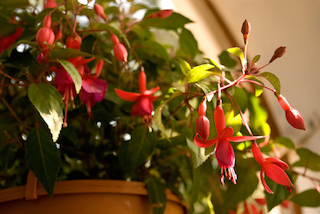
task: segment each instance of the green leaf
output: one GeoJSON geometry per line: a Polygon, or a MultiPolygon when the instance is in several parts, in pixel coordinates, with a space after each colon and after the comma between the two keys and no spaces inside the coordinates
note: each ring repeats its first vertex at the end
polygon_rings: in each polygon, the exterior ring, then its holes
{"type": "Polygon", "coordinates": [[[319,192],[315,189],[310,189],[303,192],[292,197],[290,200],[294,203],[300,206],[313,207],[319,207],[320,205],[320,196],[319,192]]]}
{"type": "Polygon", "coordinates": [[[260,59],[260,55],[256,55],[253,59],[252,62],[252,64],[256,64],[259,60],[260,59]]]}
{"type": "Polygon", "coordinates": [[[169,56],[166,50],[163,46],[156,42],[151,40],[147,40],[145,41],[139,41],[135,49],[136,52],[139,57],[140,58],[152,61],[154,57],[167,61],[169,61],[169,56]]]}
{"type": "Polygon", "coordinates": [[[291,166],[293,167],[306,167],[311,170],[316,171],[320,171],[320,156],[317,154],[305,148],[300,148],[296,150],[300,158],[300,160],[296,162],[291,166]]]}
{"type": "Polygon", "coordinates": [[[60,94],[57,89],[52,86],[48,84],[41,83],[37,84],[31,83],[28,89],[28,95],[31,102],[34,105],[41,116],[47,124],[51,132],[53,141],[57,141],[63,122],[63,107],[62,98],[60,94]]]}
{"type": "Polygon", "coordinates": [[[187,74],[191,69],[191,65],[190,67],[189,63],[184,60],[180,58],[176,58],[176,59],[179,63],[181,70],[184,75],[188,75],[187,74]]]}
{"type": "Polygon", "coordinates": [[[169,138],[166,135],[165,128],[162,122],[162,111],[163,105],[159,105],[155,110],[154,112],[153,119],[153,120],[155,124],[161,132],[165,138],[169,138]]]}
{"type": "Polygon", "coordinates": [[[186,127],[184,127],[182,131],[182,134],[186,136],[186,140],[188,148],[190,149],[193,160],[194,168],[196,168],[203,164],[208,158],[211,155],[206,155],[205,152],[205,148],[198,147],[194,142],[193,137],[193,131],[186,127]]]}
{"type": "Polygon", "coordinates": [[[12,0],[8,1],[0,1],[0,6],[3,7],[14,7],[16,8],[19,4],[19,8],[20,8],[24,6],[28,6],[29,5],[29,1],[27,0],[12,0]]]}
{"type": "Polygon", "coordinates": [[[157,148],[163,149],[164,150],[172,148],[178,145],[186,145],[186,140],[185,136],[181,135],[177,135],[179,136],[174,137],[167,139],[169,138],[163,138],[159,140],[157,140],[157,148]]]}
{"type": "MultiPolygon", "coordinates": [[[[235,86],[227,90],[230,95],[234,98],[236,102],[239,106],[242,112],[245,112],[246,108],[247,110],[248,101],[247,96],[243,89],[235,86]]],[[[238,106],[234,105],[235,112],[237,113],[239,112],[237,107],[238,106]]]]}
{"type": "Polygon", "coordinates": [[[121,31],[121,30],[118,29],[108,24],[102,23],[96,23],[93,25],[93,29],[98,30],[102,30],[109,31],[116,35],[117,37],[118,35],[119,40],[122,39],[124,40],[125,44],[128,48],[130,48],[130,44],[126,37],[121,31]]]}
{"type": "Polygon", "coordinates": [[[183,28],[180,34],[179,41],[180,47],[177,54],[180,56],[184,56],[188,58],[194,59],[194,58],[199,51],[198,48],[198,44],[192,33],[188,30],[184,28],[183,28]]]}
{"type": "Polygon", "coordinates": [[[281,146],[292,149],[295,149],[295,146],[291,139],[284,137],[279,137],[275,139],[275,143],[281,146]]]}
{"type": "Polygon", "coordinates": [[[212,59],[206,58],[204,59],[210,60],[208,61],[212,64],[220,70],[221,70],[221,68],[219,64],[212,59]]]}
{"type": "Polygon", "coordinates": [[[209,64],[203,64],[205,65],[201,65],[193,67],[188,73],[184,79],[182,85],[184,85],[188,83],[192,83],[197,82],[203,79],[208,77],[208,76],[216,74],[216,73],[207,70],[214,68],[214,66],[209,64]]]}
{"type": "MultiPolygon", "coordinates": [[[[264,89],[264,87],[257,84],[254,84],[253,82],[254,90],[254,95],[257,97],[259,97],[262,93],[264,89]]],[[[245,78],[247,79],[254,80],[252,81],[262,84],[260,85],[264,85],[264,83],[258,79],[258,78],[254,76],[249,75],[245,78]]]]}
{"type": "Polygon", "coordinates": [[[148,7],[146,5],[142,4],[132,4],[130,8],[129,12],[132,14],[138,11],[139,10],[144,9],[148,9],[148,7]]]}
{"type": "Polygon", "coordinates": [[[234,132],[234,134],[237,134],[240,130],[242,125],[242,121],[241,116],[238,112],[238,114],[235,114],[235,112],[233,108],[231,110],[231,104],[227,103],[224,103],[223,106],[224,111],[225,109],[226,115],[226,126],[231,126],[233,128],[234,132]]]}
{"type": "Polygon", "coordinates": [[[163,214],[165,210],[167,201],[166,194],[166,187],[165,183],[161,182],[161,180],[153,177],[146,180],[148,196],[149,200],[154,207],[153,208],[153,214],[163,214]]]}
{"type": "Polygon", "coordinates": [[[192,189],[191,196],[189,202],[190,206],[188,210],[188,214],[194,214],[195,208],[194,209],[194,204],[197,202],[199,193],[200,191],[201,180],[200,173],[200,167],[193,169],[193,176],[192,189]]]}
{"type": "Polygon", "coordinates": [[[265,179],[267,183],[270,188],[274,193],[275,194],[270,194],[265,191],[265,195],[267,204],[268,211],[270,211],[276,206],[280,204],[288,198],[291,193],[287,189],[287,188],[283,186],[276,183],[266,176],[265,175],[265,179]]]}
{"type": "Polygon", "coordinates": [[[50,52],[49,58],[52,59],[58,59],[62,60],[69,59],[69,58],[81,56],[86,57],[92,57],[92,55],[85,52],[79,51],[81,50],[66,48],[68,49],[55,49],[50,52]]]}
{"type": "Polygon", "coordinates": [[[258,75],[265,78],[266,78],[273,86],[278,94],[282,94],[280,92],[281,87],[279,79],[272,73],[268,72],[264,72],[258,75]]]}
{"type": "Polygon", "coordinates": [[[247,93],[248,101],[248,108],[250,112],[250,116],[249,117],[251,126],[256,129],[262,128],[266,122],[268,117],[268,113],[267,113],[266,109],[263,108],[260,103],[260,99],[249,93],[247,93]]]}
{"type": "Polygon", "coordinates": [[[78,93],[79,95],[81,88],[82,84],[82,80],[81,76],[78,71],[71,62],[70,62],[66,60],[61,60],[57,59],[60,64],[61,64],[71,77],[74,83],[77,95],[78,93]]]}
{"type": "Polygon", "coordinates": [[[48,131],[41,127],[36,125],[36,127],[31,130],[25,143],[25,147],[26,151],[25,158],[29,169],[34,172],[35,175],[50,196],[53,196],[54,188],[56,180],[60,166],[60,156],[59,152],[55,146],[48,131]]]}
{"type": "Polygon", "coordinates": [[[236,66],[237,64],[237,62],[228,55],[230,54],[226,51],[224,51],[218,56],[221,64],[228,68],[232,68],[236,66]]]}
{"type": "Polygon", "coordinates": [[[236,47],[232,48],[227,49],[228,52],[240,58],[241,61],[243,65],[244,62],[244,56],[243,52],[240,48],[236,47]]]}
{"type": "Polygon", "coordinates": [[[121,150],[122,150],[119,155],[120,162],[124,169],[130,174],[134,172],[135,168],[147,160],[148,156],[152,153],[156,145],[156,136],[154,132],[149,132],[148,128],[144,126],[141,125],[134,129],[131,134],[131,140],[128,142],[124,142],[121,146],[121,150]]]}
{"type": "Polygon", "coordinates": [[[139,25],[145,28],[151,27],[168,29],[175,30],[180,29],[178,28],[183,28],[185,24],[187,24],[193,22],[189,19],[180,14],[173,12],[172,15],[166,18],[156,18],[150,19],[152,18],[147,18],[143,20],[139,23],[139,25]]]}

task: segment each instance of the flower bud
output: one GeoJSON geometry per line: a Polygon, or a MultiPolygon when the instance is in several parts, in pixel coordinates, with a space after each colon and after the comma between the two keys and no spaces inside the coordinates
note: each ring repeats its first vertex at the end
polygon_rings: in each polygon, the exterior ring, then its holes
{"type": "Polygon", "coordinates": [[[246,43],[247,45],[248,36],[251,30],[251,26],[249,22],[248,22],[246,19],[243,23],[241,31],[243,35],[245,45],[246,43]]]}
{"type": "Polygon", "coordinates": [[[162,18],[166,18],[170,16],[171,16],[171,15],[173,12],[173,10],[169,9],[165,10],[162,10],[158,11],[158,17],[162,18]]]}
{"type": "Polygon", "coordinates": [[[217,133],[221,133],[221,132],[226,126],[225,117],[221,102],[221,100],[218,100],[218,102],[214,112],[214,117],[216,128],[217,133]]]}
{"type": "Polygon", "coordinates": [[[281,95],[278,95],[277,98],[279,103],[283,109],[285,111],[286,111],[290,110],[291,106],[290,105],[286,99],[286,98],[281,95]]]}
{"type": "Polygon", "coordinates": [[[119,42],[119,40],[117,36],[113,34],[111,34],[111,39],[114,45],[118,44],[119,42]]]}
{"type": "Polygon", "coordinates": [[[106,21],[107,21],[107,17],[102,6],[96,3],[95,5],[94,3],[94,9],[95,13],[106,21]]]}
{"type": "Polygon", "coordinates": [[[51,24],[52,20],[50,15],[47,15],[44,17],[43,26],[49,28],[51,27],[51,24]]]}
{"type": "Polygon", "coordinates": [[[274,53],[274,54],[270,60],[269,63],[273,62],[274,60],[284,55],[285,51],[286,51],[286,47],[280,46],[282,47],[277,48],[274,53]]]}
{"type": "Polygon", "coordinates": [[[114,50],[113,48],[114,54],[117,60],[123,62],[127,62],[128,54],[127,50],[123,44],[119,43],[118,43],[114,45],[114,50]]]}
{"type": "Polygon", "coordinates": [[[210,132],[210,122],[208,118],[204,115],[200,115],[196,120],[196,128],[197,132],[200,136],[202,138],[206,140],[209,136],[210,132]]]}
{"type": "Polygon", "coordinates": [[[39,29],[36,36],[36,40],[39,46],[43,49],[47,49],[48,47],[48,45],[52,45],[54,41],[55,37],[54,33],[50,28],[46,27],[43,27],[39,29]],[[44,43],[45,41],[46,43],[46,44],[44,43]]]}
{"type": "Polygon", "coordinates": [[[55,0],[47,0],[44,5],[44,9],[51,8],[55,8],[57,6],[57,2],[56,4],[55,0]]]}
{"type": "Polygon", "coordinates": [[[153,13],[148,16],[148,17],[153,19],[154,18],[158,18],[159,16],[158,12],[154,13],[153,13]]]}
{"type": "Polygon", "coordinates": [[[80,47],[82,43],[82,41],[81,37],[77,34],[76,34],[72,36],[68,36],[66,42],[67,49],[68,48],[76,49],[80,50],[80,47]]]}
{"type": "Polygon", "coordinates": [[[200,116],[201,115],[205,115],[207,110],[206,99],[205,99],[199,104],[198,111],[198,115],[200,116]]]}
{"type": "Polygon", "coordinates": [[[298,110],[291,108],[290,109],[286,111],[286,118],[290,125],[297,129],[300,129],[305,130],[304,120],[303,119],[301,115],[298,110]]]}

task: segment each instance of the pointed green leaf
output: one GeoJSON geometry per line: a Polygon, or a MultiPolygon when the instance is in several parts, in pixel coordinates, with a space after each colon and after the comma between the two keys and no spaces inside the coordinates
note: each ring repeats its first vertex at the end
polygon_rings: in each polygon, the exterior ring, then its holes
{"type": "Polygon", "coordinates": [[[282,94],[280,92],[281,87],[279,79],[272,73],[268,72],[264,72],[258,75],[265,78],[266,78],[273,86],[278,94],[282,94]]]}
{"type": "Polygon", "coordinates": [[[153,117],[153,120],[155,124],[161,132],[167,139],[168,137],[166,135],[165,128],[162,122],[162,110],[163,106],[161,105],[160,105],[155,109],[153,117]]]}
{"type": "Polygon", "coordinates": [[[212,64],[220,70],[221,70],[221,68],[219,64],[212,59],[206,58],[204,59],[210,60],[208,61],[212,64]]]}
{"type": "Polygon", "coordinates": [[[300,160],[296,162],[291,166],[294,167],[306,167],[311,170],[316,171],[320,171],[320,156],[317,154],[305,148],[301,148],[296,150],[300,158],[300,160]]]}
{"type": "Polygon", "coordinates": [[[35,175],[38,179],[49,195],[52,196],[53,194],[55,184],[58,173],[60,166],[60,156],[59,152],[55,146],[48,131],[40,126],[37,126],[31,130],[26,141],[25,146],[26,152],[25,157],[29,169],[34,172],[35,175]]]}
{"type": "Polygon", "coordinates": [[[190,206],[188,210],[188,214],[194,214],[195,208],[194,206],[195,204],[198,200],[199,192],[200,192],[201,180],[200,171],[200,167],[196,168],[194,168],[193,173],[193,178],[192,189],[191,196],[189,200],[189,202],[190,206]]]}
{"type": "Polygon", "coordinates": [[[228,52],[226,51],[224,51],[218,56],[221,64],[228,68],[232,68],[236,66],[237,64],[237,63],[234,59],[230,57],[228,52]]]}
{"type": "Polygon", "coordinates": [[[41,116],[47,124],[51,132],[53,141],[57,141],[63,122],[63,107],[62,98],[60,94],[56,88],[48,84],[41,83],[37,84],[31,83],[28,89],[28,95],[31,102],[34,105],[41,116]]]}
{"type": "Polygon", "coordinates": [[[176,58],[176,59],[179,63],[181,70],[184,75],[188,75],[187,74],[191,69],[191,65],[190,67],[189,63],[184,60],[180,58],[176,58]]]}
{"type": "Polygon", "coordinates": [[[292,197],[290,200],[294,203],[300,206],[313,207],[319,207],[320,205],[320,196],[319,192],[315,189],[310,189],[303,192],[292,197]]]}
{"type": "Polygon", "coordinates": [[[166,187],[165,183],[161,182],[161,180],[153,177],[151,178],[146,180],[148,196],[149,200],[153,206],[153,214],[163,214],[165,210],[167,201],[166,194],[166,187]]]}
{"type": "Polygon", "coordinates": [[[208,71],[208,69],[210,69],[214,68],[214,66],[209,64],[203,64],[205,65],[201,65],[193,67],[186,76],[183,81],[182,85],[184,85],[188,83],[192,83],[197,82],[205,78],[206,78],[211,75],[214,75],[215,73],[211,71],[208,71]]]}
{"type": "Polygon", "coordinates": [[[227,49],[228,52],[240,58],[240,59],[243,64],[244,59],[244,55],[242,50],[240,48],[236,47],[232,48],[227,49]]]}
{"type": "Polygon", "coordinates": [[[252,62],[252,64],[256,64],[259,60],[260,59],[260,55],[256,55],[253,59],[252,62]]]}
{"type": "Polygon", "coordinates": [[[135,50],[140,59],[144,59],[153,61],[154,59],[152,58],[157,58],[162,60],[169,61],[169,57],[168,53],[164,47],[160,44],[154,41],[150,40],[145,40],[147,41],[139,41],[136,45],[136,46],[135,50]]]}
{"type": "Polygon", "coordinates": [[[292,149],[295,149],[295,146],[291,139],[284,137],[279,137],[275,139],[275,143],[276,143],[281,146],[292,149]]]}
{"type": "Polygon", "coordinates": [[[179,41],[179,43],[180,47],[177,53],[178,56],[194,59],[194,58],[199,51],[198,49],[198,45],[197,41],[194,37],[192,33],[188,30],[184,28],[183,28],[180,34],[179,41]]]}
{"type": "Polygon", "coordinates": [[[71,58],[73,57],[77,57],[81,56],[86,57],[92,57],[92,55],[85,52],[79,51],[81,50],[66,48],[68,49],[53,49],[50,53],[49,57],[51,58],[49,59],[58,59],[62,60],[71,58]]]}
{"type": "Polygon", "coordinates": [[[61,60],[57,59],[60,64],[61,64],[71,77],[74,83],[77,95],[78,93],[79,95],[81,88],[82,84],[82,80],[81,76],[78,71],[71,62],[70,62],[66,60],[61,60]]]}

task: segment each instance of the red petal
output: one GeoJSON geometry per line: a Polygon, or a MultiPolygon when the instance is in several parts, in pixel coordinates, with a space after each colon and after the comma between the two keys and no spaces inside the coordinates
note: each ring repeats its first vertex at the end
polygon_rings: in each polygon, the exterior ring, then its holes
{"type": "Polygon", "coordinates": [[[133,102],[138,100],[139,99],[141,95],[139,93],[127,92],[119,89],[115,89],[115,91],[118,95],[118,96],[127,101],[133,102]]]}
{"type": "Polygon", "coordinates": [[[282,168],[275,164],[268,162],[266,162],[261,166],[263,171],[265,172],[266,176],[267,176],[275,182],[281,185],[291,187],[289,186],[293,186],[293,185],[291,181],[288,176],[282,168]]]}
{"type": "Polygon", "coordinates": [[[232,142],[238,142],[249,141],[259,139],[264,138],[264,136],[231,136],[233,137],[228,137],[228,140],[232,142]]]}
{"type": "Polygon", "coordinates": [[[217,142],[218,138],[211,139],[207,140],[204,140],[198,137],[198,133],[197,133],[194,138],[194,141],[197,146],[206,148],[211,146],[215,144],[217,142]]]}
{"type": "Polygon", "coordinates": [[[153,110],[153,105],[149,98],[147,97],[142,96],[138,101],[139,105],[140,105],[139,108],[139,114],[142,116],[147,115],[151,115],[151,114],[153,110]]]}
{"type": "Polygon", "coordinates": [[[160,89],[160,88],[158,85],[156,88],[149,90],[145,90],[143,94],[143,95],[148,96],[150,96],[160,89]]]}
{"type": "Polygon", "coordinates": [[[263,172],[261,169],[260,173],[260,177],[262,184],[267,192],[271,194],[274,194],[274,192],[270,189],[265,180],[263,176],[263,172]]]}
{"type": "Polygon", "coordinates": [[[137,101],[133,106],[131,110],[131,115],[134,116],[139,115],[139,109],[140,105],[137,101]]]}
{"type": "Polygon", "coordinates": [[[264,157],[263,157],[258,145],[257,144],[255,141],[253,144],[252,142],[252,152],[254,156],[254,157],[259,164],[262,165],[263,165],[265,161],[264,157]]]}
{"type": "Polygon", "coordinates": [[[228,127],[225,128],[220,132],[219,137],[220,139],[224,139],[232,137],[233,133],[234,133],[233,128],[228,126],[228,127]]]}
{"type": "Polygon", "coordinates": [[[266,162],[269,162],[277,165],[283,169],[285,170],[290,168],[289,167],[288,164],[283,161],[273,157],[268,157],[267,159],[266,157],[266,162]]]}
{"type": "Polygon", "coordinates": [[[95,72],[96,72],[94,76],[95,78],[99,77],[104,64],[103,60],[101,58],[97,63],[95,67],[95,72]]]}
{"type": "Polygon", "coordinates": [[[214,113],[214,117],[216,128],[216,130],[218,134],[219,135],[222,130],[226,127],[225,122],[225,117],[224,112],[222,108],[222,107],[221,103],[220,105],[216,106],[214,113]]]}

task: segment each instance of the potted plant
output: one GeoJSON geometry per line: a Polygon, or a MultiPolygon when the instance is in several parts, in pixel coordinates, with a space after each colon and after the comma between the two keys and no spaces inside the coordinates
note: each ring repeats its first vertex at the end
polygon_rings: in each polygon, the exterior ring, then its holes
{"type": "MultiPolygon", "coordinates": [[[[304,122],[299,112],[290,106],[281,93],[279,79],[271,72],[264,72],[263,68],[284,54],[286,47],[279,47],[266,65],[258,67],[259,54],[251,60],[247,59],[247,42],[251,28],[249,22],[245,21],[241,30],[244,40],[244,48],[231,48],[220,54],[220,64],[211,59],[203,59],[192,34],[185,26],[192,21],[173,10],[162,10],[132,1],[118,4],[113,0],[84,4],[73,1],[46,0],[42,7],[39,0],[31,4],[26,0],[15,1],[2,2],[0,39],[0,93],[1,101],[0,176],[1,186],[0,197],[5,198],[14,187],[16,191],[8,203],[14,203],[19,198],[35,199],[46,193],[54,198],[46,198],[49,202],[62,192],[61,187],[70,188],[76,186],[72,193],[85,192],[91,181],[98,182],[88,192],[101,193],[103,188],[113,196],[114,189],[129,184],[122,193],[126,193],[130,188],[141,191],[143,202],[148,197],[150,202],[143,212],[168,213],[168,203],[185,204],[189,213],[231,213],[241,209],[246,213],[262,209],[266,202],[269,210],[288,199],[299,204],[300,197],[313,196],[315,191],[290,197],[298,172],[288,169],[288,164],[279,159],[278,145],[295,150],[292,142],[286,137],[272,138],[266,111],[260,102],[260,96],[263,91],[274,93],[285,113],[287,121],[295,128],[304,130],[304,122]],[[253,192],[261,190],[258,186],[259,180],[256,174],[259,170],[261,182],[267,192],[255,201],[251,201],[253,192]],[[146,11],[142,18],[135,18],[136,11],[146,11]],[[107,180],[112,182],[103,187],[100,183],[107,180]],[[273,87],[265,85],[263,80],[269,81],[273,87]]],[[[308,167],[313,170],[320,170],[310,163],[309,155],[314,163],[320,157],[305,149],[299,149],[298,153],[301,159],[292,166],[308,167]]],[[[41,207],[24,200],[26,206],[41,207]]],[[[179,213],[186,212],[181,205],[179,213]]],[[[92,203],[83,200],[82,204],[92,203]]],[[[76,212],[82,209],[80,204],[76,212]]]]}

